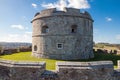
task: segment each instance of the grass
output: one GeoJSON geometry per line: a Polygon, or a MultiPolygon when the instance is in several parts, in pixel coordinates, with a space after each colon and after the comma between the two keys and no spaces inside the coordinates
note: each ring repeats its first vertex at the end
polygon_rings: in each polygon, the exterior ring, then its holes
{"type": "Polygon", "coordinates": [[[48,59],[40,58],[36,58],[31,56],[31,52],[19,52],[21,53],[17,53],[8,55],[4,55],[0,56],[0,59],[10,60],[19,61],[30,61],[35,62],[33,61],[37,62],[41,62],[45,61],[46,63],[46,69],[49,70],[55,70],[55,65],[56,61],[61,61],[59,60],[48,59]]]}
{"type": "Polygon", "coordinates": [[[99,53],[95,53],[94,56],[96,56],[92,59],[82,60],[80,61],[106,61],[111,60],[113,62],[114,66],[114,68],[117,68],[117,61],[120,60],[120,55],[110,54],[99,53]]]}
{"type": "MultiPolygon", "coordinates": [[[[55,65],[56,61],[60,61],[61,60],[48,59],[40,58],[36,58],[31,56],[31,52],[22,52],[18,53],[9,55],[4,55],[0,56],[0,59],[10,60],[19,61],[33,61],[40,62],[45,61],[46,63],[46,69],[49,70],[55,70],[55,65]]],[[[113,61],[115,69],[117,66],[117,60],[120,60],[120,55],[106,54],[99,53],[95,53],[95,58],[91,59],[83,60],[73,60],[76,61],[82,61],[80,62],[85,61],[98,61],[109,60],[113,61]]]]}

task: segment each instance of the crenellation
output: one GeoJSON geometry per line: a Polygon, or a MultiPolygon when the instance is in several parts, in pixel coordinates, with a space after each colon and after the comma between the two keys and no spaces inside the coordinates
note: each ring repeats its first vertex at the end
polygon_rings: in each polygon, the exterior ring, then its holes
{"type": "Polygon", "coordinates": [[[56,10],[56,8],[49,8],[51,9],[46,9],[41,11],[40,15],[45,15],[43,16],[48,15],[52,15],[56,10]]]}
{"type": "Polygon", "coordinates": [[[79,15],[80,13],[80,9],[70,8],[66,8],[63,10],[67,13],[66,14],[76,15],[79,15]]]}
{"type": "Polygon", "coordinates": [[[37,19],[49,17],[56,16],[66,16],[70,17],[68,16],[79,17],[89,19],[93,21],[92,18],[88,12],[86,10],[84,13],[80,12],[80,9],[70,8],[64,8],[64,10],[63,11],[59,11],[55,8],[49,8],[51,9],[46,9],[41,11],[41,12],[36,13],[34,19],[33,18],[32,22],[37,19]]]}

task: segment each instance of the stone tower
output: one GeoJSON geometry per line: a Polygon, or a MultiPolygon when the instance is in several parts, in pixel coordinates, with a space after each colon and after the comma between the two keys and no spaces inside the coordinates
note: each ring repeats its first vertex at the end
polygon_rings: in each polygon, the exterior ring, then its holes
{"type": "Polygon", "coordinates": [[[40,12],[35,14],[35,15],[32,21],[33,28],[32,39],[32,55],[36,57],[43,58],[59,59],[66,60],[84,59],[92,58],[94,57],[93,52],[93,20],[88,12],[81,13],[79,9],[69,8],[65,8],[64,11],[58,11],[54,8],[49,9],[43,10],[40,12]]]}

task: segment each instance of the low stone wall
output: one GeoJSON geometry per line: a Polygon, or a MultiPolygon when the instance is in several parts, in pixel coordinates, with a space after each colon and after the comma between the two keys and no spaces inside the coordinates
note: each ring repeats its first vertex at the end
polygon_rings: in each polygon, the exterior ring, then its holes
{"type": "Polygon", "coordinates": [[[110,61],[98,61],[96,62],[57,62],[57,66],[58,74],[60,80],[111,80],[113,73],[113,63],[110,61]]]}
{"type": "Polygon", "coordinates": [[[42,76],[41,75],[45,70],[45,63],[43,62],[38,63],[40,62],[18,62],[8,61],[0,60],[0,80],[40,80],[38,79],[42,76]]]}
{"type": "Polygon", "coordinates": [[[115,69],[114,70],[112,61],[104,61],[88,62],[57,62],[56,65],[56,71],[49,71],[45,70],[45,62],[17,62],[2,60],[0,60],[0,80],[120,80],[120,61],[118,61],[118,69],[115,69]]]}
{"type": "Polygon", "coordinates": [[[6,49],[0,50],[0,55],[12,54],[20,52],[28,52],[33,50],[30,48],[17,48],[15,49],[6,49]]]}

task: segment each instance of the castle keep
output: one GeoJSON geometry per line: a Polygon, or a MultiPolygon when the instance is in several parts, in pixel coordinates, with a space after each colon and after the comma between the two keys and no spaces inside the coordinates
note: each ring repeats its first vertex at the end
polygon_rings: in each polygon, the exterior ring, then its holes
{"type": "Polygon", "coordinates": [[[79,9],[70,8],[66,8],[62,11],[58,11],[54,8],[49,9],[43,10],[40,12],[35,14],[35,15],[32,21],[33,28],[32,39],[32,55],[36,57],[48,58],[57,59],[69,60],[82,59],[86,59],[94,57],[93,52],[93,20],[88,12],[81,13],[79,9]]]}

